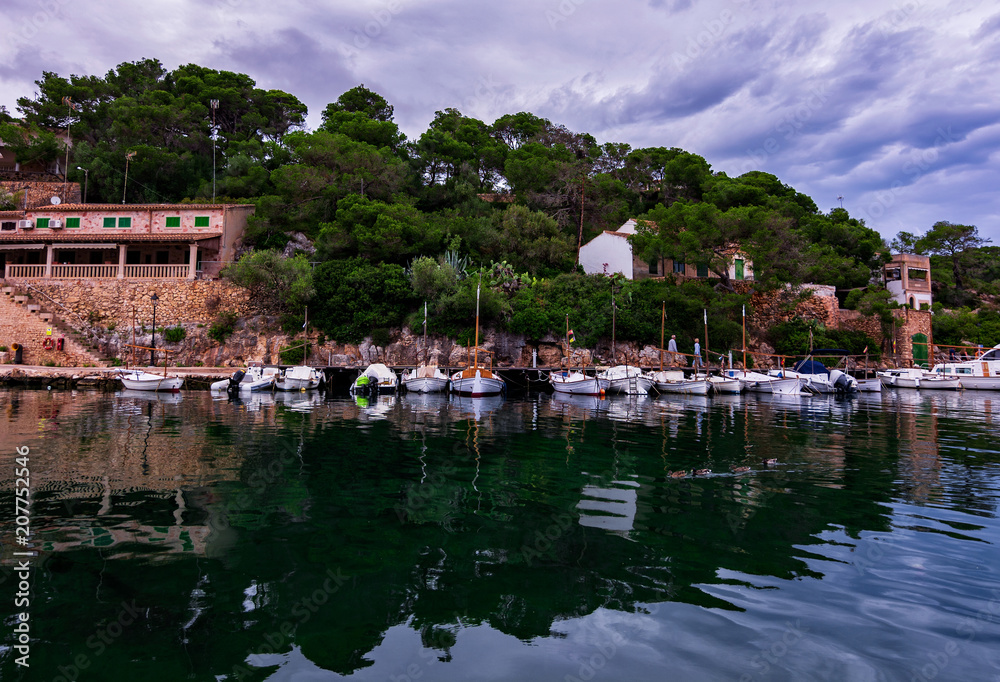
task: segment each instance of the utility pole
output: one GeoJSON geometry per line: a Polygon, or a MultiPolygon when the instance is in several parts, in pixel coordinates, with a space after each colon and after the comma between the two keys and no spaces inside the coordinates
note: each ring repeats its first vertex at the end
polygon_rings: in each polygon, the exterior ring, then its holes
{"type": "Polygon", "coordinates": [[[216,138],[217,134],[216,123],[216,111],[219,106],[219,100],[217,99],[210,100],[210,105],[212,112],[212,129],[213,151],[213,189],[212,200],[215,204],[216,194],[216,138]]]}

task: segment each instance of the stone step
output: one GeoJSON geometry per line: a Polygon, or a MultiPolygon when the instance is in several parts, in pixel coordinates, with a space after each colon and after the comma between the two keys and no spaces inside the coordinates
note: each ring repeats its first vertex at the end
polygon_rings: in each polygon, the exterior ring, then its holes
{"type": "Polygon", "coordinates": [[[49,322],[53,322],[55,317],[53,313],[49,312],[41,312],[38,317],[43,321],[49,322]]]}
{"type": "Polygon", "coordinates": [[[29,300],[27,295],[15,295],[14,298],[14,302],[17,304],[23,304],[25,303],[29,300]]]}
{"type": "Polygon", "coordinates": [[[6,295],[10,296],[14,295],[15,291],[15,287],[6,286],[8,287],[3,287],[2,291],[6,295]]]}
{"type": "Polygon", "coordinates": [[[41,305],[37,304],[28,304],[27,307],[28,312],[33,313],[37,313],[41,312],[41,305]]]}

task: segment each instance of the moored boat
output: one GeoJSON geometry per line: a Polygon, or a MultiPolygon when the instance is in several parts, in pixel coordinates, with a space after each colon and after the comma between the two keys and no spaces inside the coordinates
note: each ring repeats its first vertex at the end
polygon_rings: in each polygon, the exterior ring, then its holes
{"type": "Polygon", "coordinates": [[[319,388],[323,380],[323,374],[315,368],[303,365],[298,365],[287,367],[276,380],[275,386],[278,390],[286,391],[313,390],[319,388]]]}
{"type": "Polygon", "coordinates": [[[975,359],[963,361],[943,363],[935,365],[932,372],[936,375],[948,378],[958,378],[962,388],[977,390],[1000,390],[1000,343],[992,348],[980,353],[975,359]]]}
{"type": "Polygon", "coordinates": [[[616,365],[596,374],[600,387],[610,394],[643,395],[649,393],[653,386],[653,380],[638,367],[629,365],[616,365]]]}
{"type": "Polygon", "coordinates": [[[960,379],[956,376],[948,376],[936,374],[918,367],[913,368],[900,368],[890,369],[880,373],[881,384],[886,387],[919,389],[924,390],[959,390],[962,385],[960,379]]]}
{"type": "Polygon", "coordinates": [[[179,391],[183,384],[183,379],[179,377],[170,377],[163,374],[156,374],[136,368],[118,370],[118,377],[121,381],[125,389],[141,391],[169,391],[174,392],[179,391]]]}
{"type": "Polygon", "coordinates": [[[724,377],[739,380],[744,389],[753,392],[792,395],[802,394],[803,380],[797,377],[789,377],[785,378],[772,376],[751,371],[735,369],[728,369],[723,372],[724,377]]]}
{"type": "Polygon", "coordinates": [[[422,364],[413,370],[408,370],[403,373],[402,380],[407,391],[419,393],[430,393],[447,391],[449,378],[437,365],[422,364]]]}
{"type": "Polygon", "coordinates": [[[564,394],[598,396],[602,391],[598,377],[587,376],[583,372],[575,370],[552,371],[549,376],[549,381],[555,392],[564,394]]]}
{"type": "Polygon", "coordinates": [[[351,390],[352,395],[371,395],[395,393],[398,386],[398,377],[389,367],[382,363],[373,363],[364,369],[352,385],[351,390]]]}
{"type": "Polygon", "coordinates": [[[659,393],[675,393],[697,395],[707,395],[710,385],[703,374],[700,378],[685,378],[683,371],[679,370],[664,370],[649,374],[653,386],[659,393]]]}
{"type": "Polygon", "coordinates": [[[227,391],[252,392],[271,391],[280,372],[276,367],[265,367],[259,362],[250,362],[245,370],[238,370],[230,378],[213,382],[210,387],[213,392],[227,391]]]}
{"type": "Polygon", "coordinates": [[[492,356],[488,351],[482,350],[488,361],[488,365],[480,365],[479,360],[479,313],[481,281],[477,287],[475,341],[472,360],[466,369],[454,373],[450,380],[452,393],[466,396],[479,397],[497,395],[501,394],[505,388],[505,381],[492,371],[492,356]]]}

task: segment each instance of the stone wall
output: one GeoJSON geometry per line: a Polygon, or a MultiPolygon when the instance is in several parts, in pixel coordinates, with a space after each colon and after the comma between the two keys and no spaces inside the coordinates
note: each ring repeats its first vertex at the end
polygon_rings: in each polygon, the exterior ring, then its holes
{"type": "Polygon", "coordinates": [[[152,295],[157,294],[156,319],[157,328],[188,324],[211,324],[220,311],[232,311],[241,316],[253,313],[253,307],[248,299],[246,290],[221,280],[148,280],[82,280],[41,280],[29,282],[32,288],[41,292],[60,305],[53,306],[55,313],[64,319],[68,319],[67,310],[91,324],[113,329],[131,327],[135,318],[140,325],[151,326],[153,314],[152,295]]]}
{"type": "MultiPolygon", "coordinates": [[[[61,182],[19,181],[0,181],[0,186],[9,193],[18,193],[26,188],[27,196],[27,208],[51,205],[51,197],[58,196],[62,204],[81,204],[81,188],[78,182],[70,182],[65,184],[61,182]]],[[[23,203],[18,202],[18,209],[22,208],[23,203]]]]}

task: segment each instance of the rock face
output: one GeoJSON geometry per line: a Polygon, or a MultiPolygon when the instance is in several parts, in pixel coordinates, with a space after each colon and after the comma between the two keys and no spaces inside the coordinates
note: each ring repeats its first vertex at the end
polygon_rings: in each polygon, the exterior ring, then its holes
{"type": "Polygon", "coordinates": [[[303,253],[309,256],[314,255],[316,251],[315,247],[306,235],[300,232],[291,233],[291,237],[282,254],[286,259],[298,253],[303,253]]]}

